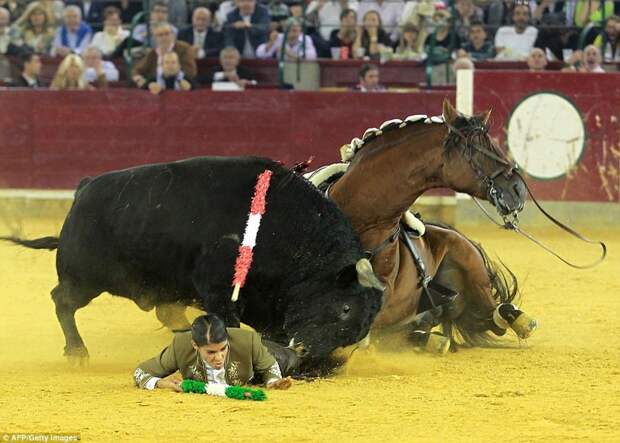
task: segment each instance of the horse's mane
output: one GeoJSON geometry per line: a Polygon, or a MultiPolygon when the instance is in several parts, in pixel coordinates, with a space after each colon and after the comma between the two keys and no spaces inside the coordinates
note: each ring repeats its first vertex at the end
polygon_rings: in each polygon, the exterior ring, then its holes
{"type": "Polygon", "coordinates": [[[370,128],[365,131],[361,138],[353,138],[351,142],[342,146],[340,150],[341,156],[343,162],[350,162],[355,155],[359,151],[370,142],[384,134],[416,124],[423,122],[425,124],[444,124],[443,116],[436,116],[430,117],[420,114],[418,115],[412,115],[407,117],[403,120],[397,119],[393,119],[383,122],[379,128],[370,128]]]}

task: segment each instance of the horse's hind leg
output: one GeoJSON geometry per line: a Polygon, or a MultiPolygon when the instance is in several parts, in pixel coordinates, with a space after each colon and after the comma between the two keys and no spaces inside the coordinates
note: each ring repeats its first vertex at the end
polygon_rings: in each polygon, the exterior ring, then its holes
{"type": "Polygon", "coordinates": [[[190,329],[191,326],[186,316],[186,308],[184,305],[177,303],[168,303],[156,306],[156,316],[163,325],[173,332],[190,329]]]}
{"type": "Polygon", "coordinates": [[[66,342],[63,354],[71,360],[77,360],[80,364],[84,364],[87,360],[89,356],[87,349],[79,333],[75,320],[75,312],[80,308],[86,305],[100,293],[99,291],[78,286],[68,280],[63,280],[51,292],[52,298],[55,304],[56,315],[63,331],[66,342]]]}

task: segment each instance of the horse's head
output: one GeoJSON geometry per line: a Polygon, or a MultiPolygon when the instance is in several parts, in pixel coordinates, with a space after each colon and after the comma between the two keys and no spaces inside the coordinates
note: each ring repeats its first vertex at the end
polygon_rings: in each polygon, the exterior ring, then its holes
{"type": "Polygon", "coordinates": [[[526,188],[519,174],[515,173],[517,166],[496,147],[490,138],[488,132],[488,124],[491,110],[468,118],[461,114],[450,104],[448,100],[444,100],[443,107],[443,117],[448,129],[448,133],[445,143],[446,150],[445,155],[446,161],[443,167],[444,180],[454,189],[486,200],[493,204],[502,216],[517,213],[522,210],[527,194],[526,188]]]}

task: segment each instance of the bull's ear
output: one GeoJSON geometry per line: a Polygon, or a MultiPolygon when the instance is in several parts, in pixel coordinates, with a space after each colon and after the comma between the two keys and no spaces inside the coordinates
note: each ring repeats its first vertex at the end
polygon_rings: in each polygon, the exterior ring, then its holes
{"type": "Polygon", "coordinates": [[[340,271],[337,276],[337,285],[342,287],[347,286],[357,280],[357,273],[356,266],[353,264],[347,266],[340,271]]]}

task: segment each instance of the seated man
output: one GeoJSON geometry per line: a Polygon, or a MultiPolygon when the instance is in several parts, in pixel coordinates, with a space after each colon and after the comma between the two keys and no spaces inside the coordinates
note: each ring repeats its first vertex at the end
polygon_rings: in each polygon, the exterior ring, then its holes
{"type": "Polygon", "coordinates": [[[190,331],[175,334],[172,343],[156,356],[138,365],[134,373],[135,386],[146,389],[165,388],[181,392],[180,382],[162,379],[178,371],[184,379],[193,379],[211,384],[230,385],[242,385],[259,381],[269,388],[280,389],[288,389],[292,383],[290,378],[282,378],[282,373],[290,372],[297,363],[298,359],[294,351],[269,342],[261,342],[261,338],[256,332],[235,328],[226,328],[222,320],[212,313],[195,318],[190,331]],[[274,358],[270,351],[276,354],[274,358]]]}
{"type": "Polygon", "coordinates": [[[92,83],[96,81],[100,76],[104,76],[107,82],[115,82],[119,80],[119,72],[113,62],[102,60],[102,53],[98,48],[90,47],[84,51],[83,56],[85,67],[85,78],[87,82],[92,83]]]}
{"type": "Polygon", "coordinates": [[[284,28],[290,28],[286,37],[286,41],[284,41],[284,33],[279,33],[275,30],[271,32],[269,41],[258,46],[256,53],[257,58],[267,59],[268,58],[280,58],[280,53],[283,45],[285,45],[285,59],[288,61],[295,61],[299,59],[314,60],[318,57],[312,40],[308,35],[303,35],[301,24],[295,19],[289,19],[284,28]],[[304,43],[305,45],[305,58],[304,55],[304,43]]]}
{"type": "Polygon", "coordinates": [[[184,72],[181,69],[178,56],[175,52],[169,52],[163,55],[161,72],[158,72],[156,77],[151,79],[147,79],[146,84],[148,89],[152,94],[157,95],[165,90],[180,90],[187,91],[195,89],[195,83],[190,79],[185,78],[184,72]]]}
{"type": "Polygon", "coordinates": [[[462,56],[466,54],[473,60],[484,60],[493,58],[495,55],[495,49],[492,43],[488,40],[486,31],[482,22],[472,22],[469,29],[469,40],[463,45],[461,50],[459,50],[459,55],[462,56]]]}
{"type": "Polygon", "coordinates": [[[256,0],[237,0],[237,7],[228,14],[224,25],[225,43],[226,46],[235,46],[243,58],[255,58],[257,49],[259,45],[266,42],[268,37],[270,21],[270,16],[268,11],[264,6],[257,4],[256,0]]]}
{"type": "Polygon", "coordinates": [[[352,89],[362,92],[381,92],[386,91],[386,88],[380,84],[380,78],[379,69],[376,65],[370,64],[364,64],[361,68],[358,74],[359,80],[359,84],[352,89]]]}
{"type": "Polygon", "coordinates": [[[220,65],[215,67],[207,77],[205,83],[212,83],[231,82],[236,84],[242,89],[244,88],[255,79],[253,72],[243,66],[239,66],[241,58],[237,49],[233,47],[226,47],[220,53],[220,65]]]}
{"type": "Polygon", "coordinates": [[[83,21],[79,7],[72,5],[64,8],[63,13],[63,25],[58,28],[52,47],[52,55],[62,56],[63,57],[71,53],[82,54],[90,42],[93,34],[91,27],[83,21]]]}
{"type": "Polygon", "coordinates": [[[223,46],[223,34],[211,28],[212,16],[211,12],[206,7],[197,7],[192,14],[192,26],[179,32],[178,39],[186,42],[194,47],[197,53],[197,58],[201,59],[209,57],[217,57],[223,46]]]}
{"type": "Polygon", "coordinates": [[[10,86],[26,88],[38,88],[42,87],[39,77],[42,64],[39,55],[28,51],[20,56],[20,61],[22,66],[21,75],[12,81],[10,86]]]}
{"type": "Polygon", "coordinates": [[[512,12],[513,26],[503,26],[499,28],[495,36],[495,45],[497,54],[496,58],[500,59],[523,60],[527,58],[537,38],[538,31],[534,26],[529,26],[530,18],[530,10],[528,5],[522,4],[516,4],[512,12]]]}
{"type": "MultiPolygon", "coordinates": [[[[133,39],[141,43],[146,42],[149,30],[151,34],[149,43],[147,44],[152,48],[156,47],[155,29],[155,25],[162,23],[169,23],[168,12],[168,5],[166,1],[162,0],[155,0],[152,4],[149,16],[149,25],[142,23],[137,25],[134,29],[132,36],[133,39]]],[[[175,36],[176,36],[178,32],[176,27],[170,24],[171,29],[175,36]]]]}
{"type": "Polygon", "coordinates": [[[539,48],[533,48],[530,52],[527,60],[527,64],[530,72],[541,72],[545,70],[548,62],[546,56],[545,52],[539,48]]]}
{"type": "Polygon", "coordinates": [[[156,48],[148,51],[144,58],[137,63],[134,69],[132,78],[138,87],[143,87],[147,78],[156,78],[158,71],[158,67],[162,66],[163,55],[170,52],[175,52],[178,56],[181,67],[186,79],[194,79],[197,73],[197,69],[194,50],[187,42],[177,41],[171,25],[166,23],[161,23],[154,26],[153,32],[156,42],[156,48]]]}

